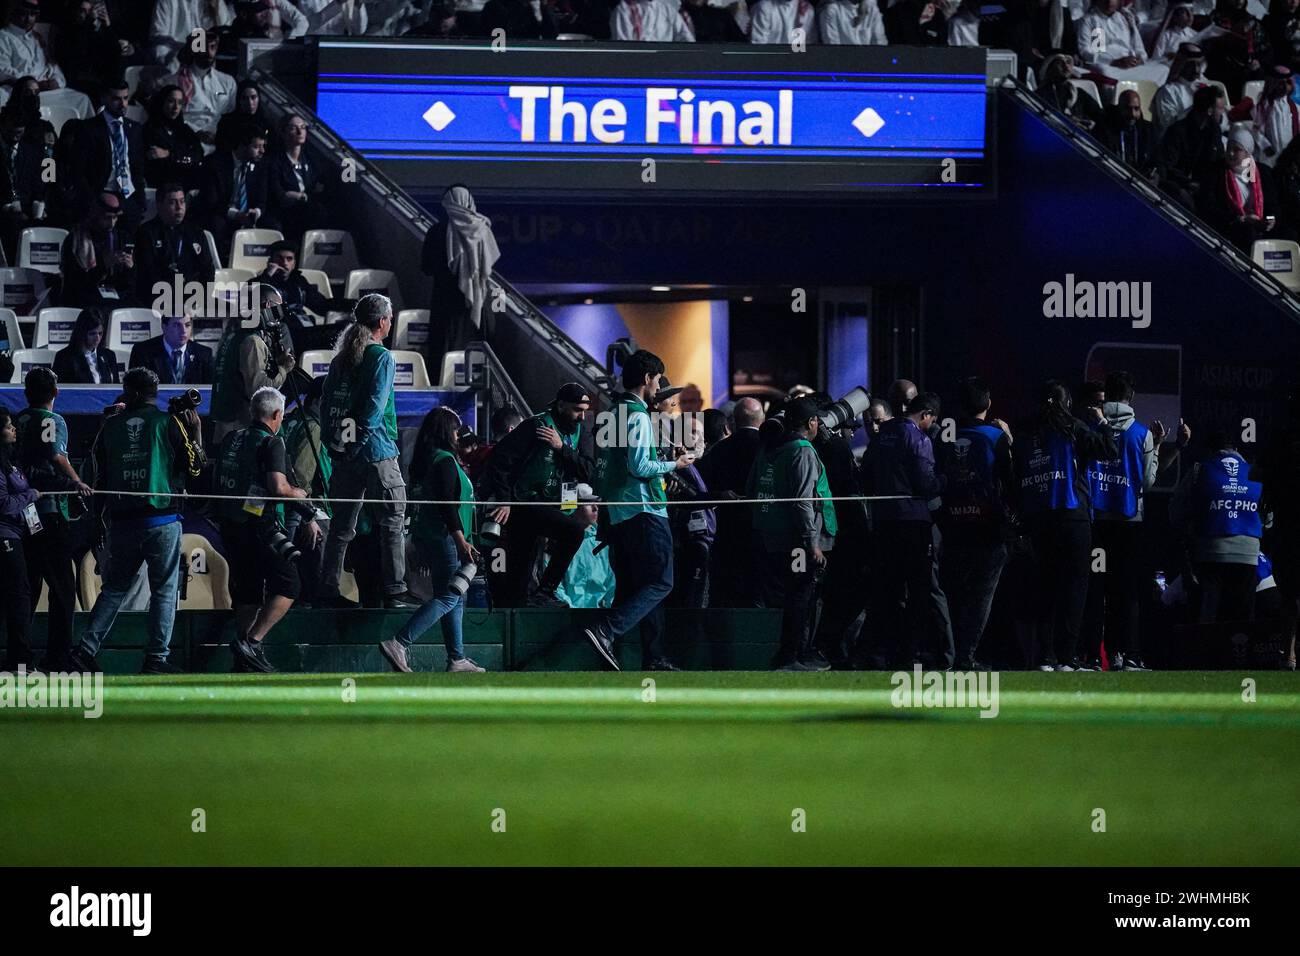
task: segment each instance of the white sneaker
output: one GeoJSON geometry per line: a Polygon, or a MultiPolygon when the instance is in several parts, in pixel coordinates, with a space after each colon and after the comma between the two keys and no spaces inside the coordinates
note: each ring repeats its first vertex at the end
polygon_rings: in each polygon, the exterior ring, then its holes
{"type": "Polygon", "coordinates": [[[446,672],[466,672],[481,673],[485,672],[485,668],[478,665],[470,658],[464,657],[459,660],[449,661],[446,672]]]}
{"type": "Polygon", "coordinates": [[[1059,664],[1054,668],[1058,672],[1072,672],[1076,669],[1069,664],[1059,664]]]}
{"type": "Polygon", "coordinates": [[[1037,666],[1037,670],[1041,672],[1051,672],[1057,669],[1052,665],[1045,664],[1037,666]]]}

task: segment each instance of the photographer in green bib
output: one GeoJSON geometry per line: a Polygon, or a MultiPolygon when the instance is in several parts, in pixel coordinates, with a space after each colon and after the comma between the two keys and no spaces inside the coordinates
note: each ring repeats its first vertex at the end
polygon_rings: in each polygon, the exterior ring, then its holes
{"type": "Polygon", "coordinates": [[[229,318],[215,352],[210,414],[213,425],[212,442],[217,448],[228,434],[249,424],[249,404],[254,393],[264,387],[284,388],[296,365],[290,337],[284,322],[286,312],[280,292],[270,285],[255,283],[240,289],[240,316],[229,318]]]}
{"type": "Polygon", "coordinates": [[[687,454],[673,460],[660,460],[657,435],[647,407],[660,390],[664,364],[658,356],[642,349],[624,358],[621,373],[623,391],[614,396],[613,409],[598,416],[596,492],[603,501],[619,503],[607,505],[608,523],[601,536],[610,546],[616,591],[613,606],[602,622],[582,631],[608,668],[619,671],[614,641],[640,624],[644,670],[680,670],[666,656],[664,645],[664,603],[673,588],[673,541],[666,505],[664,474],[689,467],[695,456],[687,454]]]}
{"type": "Polygon", "coordinates": [[[501,595],[500,606],[568,607],[556,594],[572,559],[584,541],[585,529],[576,512],[576,484],[590,483],[595,466],[589,436],[584,434],[583,424],[592,401],[590,394],[577,382],[563,385],[545,411],[520,423],[493,447],[482,482],[489,501],[551,502],[554,506],[496,507],[488,516],[506,527],[505,594],[501,595]],[[549,541],[550,560],[530,594],[530,585],[538,556],[538,545],[544,539],[549,541]],[[561,510],[567,484],[571,507],[561,510]]]}
{"type": "Polygon", "coordinates": [[[197,478],[204,465],[199,415],[183,398],[174,399],[166,412],[157,407],[158,379],[152,370],[140,367],[129,370],[123,378],[124,404],[120,410],[111,409],[92,450],[96,479],[92,484],[107,519],[106,546],[100,564],[103,585],[80,643],[68,656],[75,671],[97,671],[95,660],[142,565],[146,566],[151,593],[148,616],[148,632],[142,674],[172,674],[180,671],[167,661],[180,584],[182,531],[178,495],[188,478],[197,478]]]}
{"type": "Polygon", "coordinates": [[[782,610],[781,644],[774,665],[775,669],[801,671],[826,671],[832,666],[812,645],[811,620],[823,571],[838,528],[825,468],[811,442],[818,434],[822,409],[810,396],[792,400],[784,409],[784,431],[772,431],[761,443],[749,479],[746,496],[757,500],[752,523],[764,550],[761,563],[764,593],[781,594],[782,610]],[[769,499],[800,499],[782,502],[769,499]]]}
{"type": "Polygon", "coordinates": [[[416,499],[444,503],[413,506],[412,535],[418,562],[429,571],[432,593],[393,637],[381,642],[378,648],[396,672],[411,673],[407,649],[436,623],[440,624],[447,656],[445,671],[456,673],[482,673],[485,669],[463,654],[462,620],[469,583],[477,573],[480,555],[471,542],[474,531],[474,490],[459,457],[460,417],[450,408],[436,407],[425,416],[417,438],[410,469],[416,499]]]}
{"type": "Polygon", "coordinates": [[[265,657],[263,642],[272,628],[283,618],[300,594],[299,553],[285,527],[284,512],[292,510],[305,522],[309,543],[314,547],[321,537],[306,490],[289,483],[286,447],[281,433],[286,403],[280,390],[268,386],[257,390],[249,404],[252,424],[227,436],[217,456],[213,493],[223,496],[217,503],[222,535],[230,567],[230,591],[235,610],[236,635],[230,643],[234,672],[271,672],[275,669],[265,657]]]}

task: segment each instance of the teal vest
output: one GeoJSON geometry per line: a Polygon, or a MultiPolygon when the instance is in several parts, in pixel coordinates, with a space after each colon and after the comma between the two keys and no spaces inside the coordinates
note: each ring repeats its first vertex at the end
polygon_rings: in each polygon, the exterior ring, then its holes
{"type": "MultiPolygon", "coordinates": [[[[794,489],[789,477],[792,463],[797,449],[814,447],[807,440],[798,439],[781,444],[773,453],[761,448],[755,466],[757,470],[756,497],[759,501],[754,513],[754,527],[766,538],[794,537],[797,533],[793,502],[771,502],[770,499],[789,498],[794,496],[794,489]]],[[[838,531],[837,519],[824,467],[817,456],[819,471],[815,486],[816,494],[820,498],[825,534],[833,537],[838,531]]]]}
{"type": "MultiPolygon", "coordinates": [[[[614,502],[634,501],[640,498],[640,486],[648,484],[652,505],[665,503],[667,499],[665,485],[661,475],[646,479],[631,475],[628,466],[627,429],[622,426],[634,414],[648,414],[647,406],[630,395],[623,395],[615,402],[610,411],[619,425],[619,433],[614,441],[599,449],[596,463],[595,486],[596,493],[605,501],[614,502]]],[[[649,453],[652,460],[660,460],[659,450],[652,437],[649,453]]]]}
{"type": "MultiPolygon", "coordinates": [[[[412,522],[412,534],[417,543],[431,544],[437,542],[450,533],[439,513],[439,505],[413,505],[415,512],[412,522]]],[[[458,509],[460,521],[467,538],[472,538],[474,513],[474,490],[471,482],[456,458],[444,449],[438,449],[433,454],[431,465],[439,463],[443,458],[451,458],[456,468],[459,479],[459,499],[462,503],[458,509]]],[[[422,482],[414,488],[416,498],[425,499],[433,497],[426,485],[422,482]]]]}
{"type": "Polygon", "coordinates": [[[148,496],[111,497],[109,507],[114,510],[132,509],[147,505],[162,511],[171,507],[171,496],[177,489],[172,485],[173,455],[168,436],[170,416],[153,405],[129,408],[108,419],[103,428],[107,467],[105,490],[116,491],[149,492],[148,496]]]}
{"type": "MultiPolygon", "coordinates": [[[[530,455],[521,470],[514,493],[518,501],[553,501],[559,504],[561,497],[562,475],[558,466],[556,450],[548,443],[538,442],[539,448],[530,455]]],[[[539,416],[541,425],[552,428],[559,432],[562,443],[571,449],[576,449],[581,432],[581,423],[576,427],[573,435],[566,435],[558,429],[551,413],[547,412],[539,416]]]]}
{"type": "Polygon", "coordinates": [[[223,442],[219,454],[216,473],[216,494],[239,496],[243,500],[225,499],[218,501],[218,513],[223,520],[237,524],[280,517],[284,511],[282,503],[272,504],[263,500],[269,491],[260,487],[261,475],[257,464],[258,452],[272,435],[260,422],[229,434],[223,442]]]}

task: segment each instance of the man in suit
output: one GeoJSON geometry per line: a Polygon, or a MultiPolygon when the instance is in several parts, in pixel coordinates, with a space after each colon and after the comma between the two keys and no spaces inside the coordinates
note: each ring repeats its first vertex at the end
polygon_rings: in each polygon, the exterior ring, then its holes
{"type": "MultiPolygon", "coordinates": [[[[157,215],[140,226],[135,236],[135,260],[138,298],[143,302],[152,302],[166,294],[154,288],[159,283],[172,287],[175,275],[180,275],[182,283],[192,281],[207,283],[213,281],[216,268],[200,229],[186,220],[188,209],[186,193],[180,184],[171,183],[159,187],[156,194],[157,215]]],[[[159,372],[160,380],[166,383],[166,378],[159,372]]],[[[171,310],[163,309],[164,314],[171,310]]]]}
{"type": "Polygon", "coordinates": [[[47,186],[42,177],[43,148],[25,136],[32,114],[39,119],[35,104],[23,98],[13,98],[0,113],[0,221],[0,233],[9,262],[16,262],[18,238],[24,227],[43,224],[47,186]]]}
{"type": "Polygon", "coordinates": [[[103,109],[90,119],[66,122],[56,152],[57,166],[67,208],[71,210],[88,201],[104,189],[119,193],[125,198],[122,224],[129,235],[134,234],[144,216],[145,208],[144,150],[141,125],[125,116],[130,94],[125,80],[117,78],[107,81],[102,94],[103,109]]]}
{"type": "MultiPolygon", "coordinates": [[[[756,564],[750,505],[723,505],[717,508],[717,530],[710,556],[710,607],[757,607],[758,591],[758,569],[756,564]]],[[[759,429],[765,418],[761,404],[755,398],[744,398],[737,402],[733,414],[736,431],[711,447],[696,466],[712,497],[744,496],[750,473],[759,449],[759,429]]]]}
{"type": "Polygon", "coordinates": [[[276,228],[264,214],[267,208],[267,181],[263,159],[267,142],[265,132],[252,123],[239,130],[233,150],[215,152],[205,160],[202,172],[201,202],[208,225],[221,248],[227,245],[235,231],[246,228],[276,228]]]}
{"type": "Polygon", "coordinates": [[[191,340],[192,320],[189,315],[165,316],[162,335],[135,344],[132,348],[127,368],[145,367],[155,372],[162,385],[178,384],[194,385],[213,383],[214,354],[207,346],[191,340]]]}

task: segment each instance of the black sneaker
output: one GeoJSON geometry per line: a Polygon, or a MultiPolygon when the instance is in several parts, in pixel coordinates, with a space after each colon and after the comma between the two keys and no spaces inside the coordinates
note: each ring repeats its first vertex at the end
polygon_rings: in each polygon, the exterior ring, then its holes
{"type": "Polygon", "coordinates": [[[530,608],[559,609],[569,609],[569,605],[558,597],[554,590],[537,589],[527,599],[526,606],[530,608]]]}
{"type": "Polygon", "coordinates": [[[585,628],[583,633],[601,657],[607,668],[617,671],[621,670],[614,655],[614,643],[611,636],[603,625],[585,628]]]}
{"type": "Polygon", "coordinates": [[[774,662],[773,669],[778,671],[799,672],[814,672],[822,669],[817,666],[798,659],[794,660],[780,661],[774,662]]]}
{"type": "Polygon", "coordinates": [[[1123,658],[1123,665],[1122,669],[1129,672],[1148,672],[1152,669],[1145,665],[1140,656],[1128,656],[1123,658]]]}
{"type": "Polygon", "coordinates": [[[382,607],[387,610],[413,610],[421,606],[421,602],[408,592],[402,592],[394,595],[387,595],[383,598],[382,607]]]}
{"type": "Polygon", "coordinates": [[[643,669],[647,671],[668,671],[679,672],[684,670],[668,658],[660,658],[650,662],[643,669]]]}
{"type": "Polygon", "coordinates": [[[257,642],[253,644],[253,651],[257,661],[260,665],[259,670],[263,673],[273,673],[278,670],[269,662],[265,655],[264,648],[264,642],[257,642]]]}
{"type": "Polygon", "coordinates": [[[806,654],[799,659],[805,665],[805,669],[821,672],[832,670],[832,663],[819,651],[815,650],[806,654]]]}
{"type": "Polygon", "coordinates": [[[991,672],[993,667],[975,658],[968,658],[957,663],[954,669],[960,672],[991,672]]]}
{"type": "Polygon", "coordinates": [[[70,672],[89,673],[96,673],[102,671],[93,655],[87,653],[79,646],[68,652],[68,667],[70,672]]]}
{"type": "Polygon", "coordinates": [[[1093,658],[1085,660],[1081,659],[1075,659],[1072,663],[1075,671],[1096,672],[1102,671],[1099,659],[1093,658]]]}
{"type": "Polygon", "coordinates": [[[268,673],[276,670],[265,658],[259,643],[255,643],[244,638],[234,638],[230,644],[236,672],[255,672],[268,673]]]}
{"type": "Polygon", "coordinates": [[[158,676],[184,674],[184,670],[177,667],[164,658],[149,657],[144,660],[140,673],[143,675],[158,676]]]}

